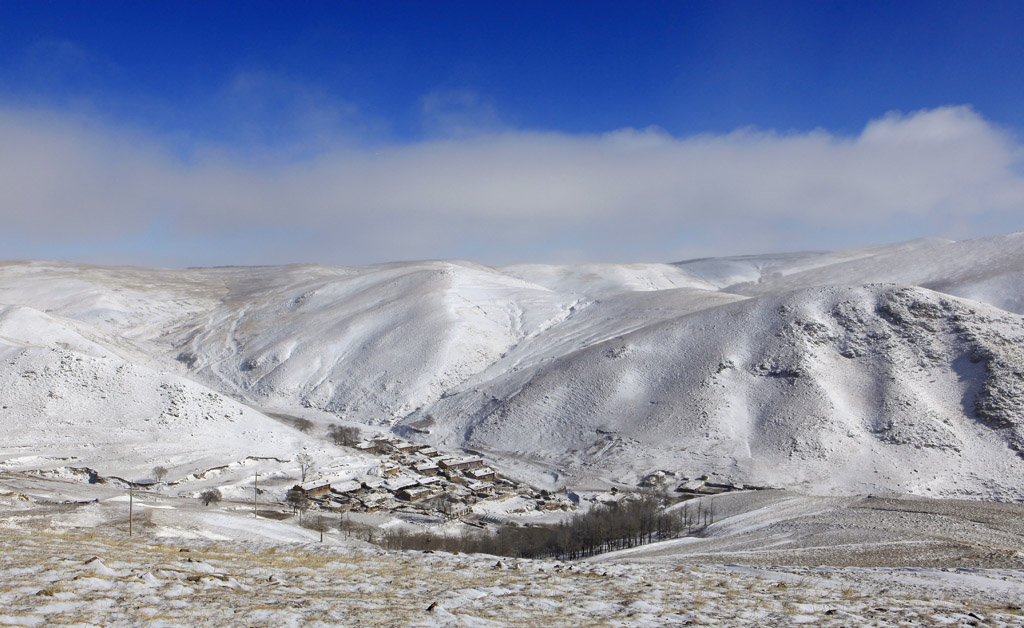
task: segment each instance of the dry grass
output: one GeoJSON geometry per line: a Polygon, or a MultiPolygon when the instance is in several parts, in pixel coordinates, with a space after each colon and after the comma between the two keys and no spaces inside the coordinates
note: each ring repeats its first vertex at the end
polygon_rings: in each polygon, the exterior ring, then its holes
{"type": "MultiPolygon", "coordinates": [[[[560,626],[649,626],[718,623],[722,625],[785,625],[788,618],[810,614],[823,626],[851,625],[849,620],[828,611],[839,605],[871,619],[867,625],[934,625],[964,613],[964,605],[950,601],[884,596],[850,585],[820,590],[808,579],[787,582],[712,568],[523,561],[519,569],[495,568],[496,558],[284,545],[279,546],[192,542],[188,547],[100,530],[34,531],[8,529],[0,541],[0,615],[28,618],[32,614],[49,626],[79,622],[113,626],[151,624],[241,626],[301,625],[315,619],[329,625],[372,627],[445,624],[445,611],[430,613],[426,610],[434,601],[466,622],[485,625],[560,626]],[[99,564],[85,562],[99,556],[99,564]]],[[[1020,625],[1019,609],[983,608],[992,625],[1020,625]]]]}
{"type": "Polygon", "coordinates": [[[855,600],[864,597],[862,593],[858,588],[851,586],[846,586],[840,589],[839,594],[844,600],[855,600]]]}

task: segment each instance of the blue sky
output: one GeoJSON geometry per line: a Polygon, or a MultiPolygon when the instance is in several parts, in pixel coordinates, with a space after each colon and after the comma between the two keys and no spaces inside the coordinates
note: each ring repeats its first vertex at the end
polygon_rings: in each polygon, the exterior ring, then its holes
{"type": "Polygon", "coordinates": [[[1024,4],[1012,2],[760,2],[381,2],[208,2],[0,2],[0,166],[0,258],[49,258],[120,264],[189,265],[304,262],[355,264],[414,258],[460,257],[487,263],[586,261],[665,261],[697,256],[848,247],[926,236],[964,238],[1024,229],[1020,131],[1023,127],[1024,4]]]}

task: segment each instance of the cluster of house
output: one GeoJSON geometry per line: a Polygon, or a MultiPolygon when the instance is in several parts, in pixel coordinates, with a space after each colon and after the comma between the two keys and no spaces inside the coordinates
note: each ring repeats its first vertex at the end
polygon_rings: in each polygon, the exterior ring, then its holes
{"type": "Polygon", "coordinates": [[[678,483],[674,491],[685,499],[742,490],[762,490],[769,487],[719,482],[712,482],[707,474],[696,478],[683,477],[675,471],[665,470],[659,470],[645,476],[639,483],[640,488],[667,490],[674,483],[678,483]]]}
{"type": "Polygon", "coordinates": [[[721,494],[721,493],[746,490],[763,490],[768,487],[760,486],[715,482],[709,481],[709,477],[706,475],[693,479],[684,478],[674,491],[681,494],[686,497],[695,497],[721,494]]]}
{"type": "Polygon", "coordinates": [[[396,440],[383,438],[359,443],[355,448],[365,452],[383,455],[382,463],[369,475],[339,478],[326,478],[299,484],[295,488],[321,508],[340,511],[372,512],[395,509],[405,505],[431,502],[434,497],[446,496],[446,514],[456,514],[478,500],[518,493],[523,487],[507,479],[499,478],[494,470],[485,466],[481,457],[472,455],[456,456],[440,452],[432,447],[396,440]]]}

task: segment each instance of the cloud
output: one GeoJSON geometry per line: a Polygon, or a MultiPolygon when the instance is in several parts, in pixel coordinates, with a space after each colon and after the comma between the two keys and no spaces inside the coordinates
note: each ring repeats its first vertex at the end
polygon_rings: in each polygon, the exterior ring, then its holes
{"type": "Polygon", "coordinates": [[[420,98],[423,128],[427,135],[434,137],[464,138],[502,131],[504,127],[494,105],[472,90],[437,90],[420,98]]]}
{"type": "MultiPolygon", "coordinates": [[[[461,257],[488,263],[559,260],[670,260],[687,256],[849,246],[921,236],[970,237],[996,231],[1022,230],[1024,197],[1020,142],[967,107],[947,107],[906,114],[893,113],[869,122],[858,136],[840,137],[822,131],[783,134],[744,128],[729,134],[675,138],[658,129],[627,129],[596,135],[509,131],[370,148],[351,147],[340,141],[307,156],[289,152],[255,161],[221,148],[199,145],[185,159],[143,131],[127,132],[67,113],[0,109],[0,214],[7,240],[42,243],[49,258],[62,242],[79,257],[96,241],[95,258],[106,262],[195,264],[312,262],[350,264],[414,258],[461,257]]],[[[13,250],[19,256],[36,257],[27,245],[13,250]]]]}
{"type": "Polygon", "coordinates": [[[228,139],[232,145],[244,147],[247,152],[262,152],[262,146],[277,146],[277,151],[291,157],[323,151],[338,143],[349,141],[361,132],[361,126],[369,124],[369,116],[362,116],[355,105],[326,92],[314,85],[291,77],[261,70],[236,73],[210,102],[214,110],[211,117],[217,122],[219,135],[228,139]]]}

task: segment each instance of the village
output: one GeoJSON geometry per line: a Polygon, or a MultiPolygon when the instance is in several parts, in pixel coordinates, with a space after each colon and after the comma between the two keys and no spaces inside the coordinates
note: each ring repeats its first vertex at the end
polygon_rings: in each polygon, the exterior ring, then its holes
{"type": "Polygon", "coordinates": [[[441,521],[457,519],[470,523],[479,518],[472,507],[484,501],[502,501],[517,497],[523,502],[512,512],[547,512],[576,510],[576,505],[564,491],[552,493],[501,476],[492,468],[486,466],[481,456],[469,454],[456,455],[428,446],[385,437],[355,443],[354,448],[361,452],[381,456],[381,463],[367,473],[343,476],[323,477],[297,484],[288,491],[286,502],[292,506],[338,513],[408,512],[427,516],[441,521]]]}

